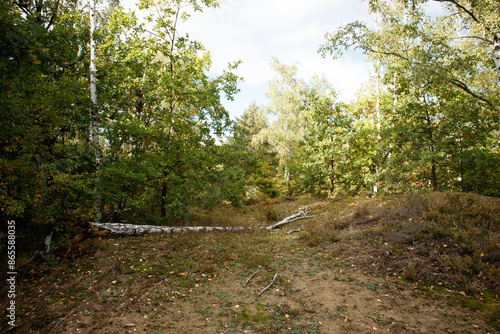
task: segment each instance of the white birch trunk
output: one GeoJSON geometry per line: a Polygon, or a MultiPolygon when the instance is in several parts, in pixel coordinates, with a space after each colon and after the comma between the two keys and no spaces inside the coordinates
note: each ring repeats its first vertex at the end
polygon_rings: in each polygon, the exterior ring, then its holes
{"type": "Polygon", "coordinates": [[[231,226],[226,227],[208,226],[182,226],[178,227],[149,225],[141,225],[118,223],[91,223],[95,233],[101,234],[104,229],[104,234],[128,236],[158,233],[167,234],[189,232],[210,232],[221,231],[234,232],[264,230],[270,231],[280,226],[302,219],[309,219],[328,214],[328,212],[311,216],[307,216],[309,210],[299,209],[299,212],[288,217],[274,224],[264,228],[262,227],[253,227],[231,226]]]}
{"type": "Polygon", "coordinates": [[[102,200],[99,186],[101,181],[101,168],[103,157],[99,136],[99,116],[97,100],[96,79],[97,71],[95,62],[96,46],[94,37],[94,33],[96,25],[96,0],[91,0],[90,7],[90,89],[92,105],[91,114],[91,128],[92,142],[94,147],[96,162],[96,181],[94,192],[95,190],[95,208],[96,222],[100,223],[102,219],[102,200]]]}
{"type": "MultiPolygon", "coordinates": [[[[376,113],[377,139],[377,142],[379,142],[381,138],[380,135],[380,129],[381,125],[380,118],[380,66],[380,61],[378,58],[375,67],[376,65],[376,107],[375,105],[376,113]]],[[[376,196],[378,192],[379,176],[379,164],[376,160],[375,173],[375,180],[373,186],[373,195],[376,196]]],[[[376,30],[377,34],[379,30],[378,27],[378,16],[375,12],[375,18],[376,30]]]]}
{"type": "Polygon", "coordinates": [[[92,223],[93,226],[100,229],[104,229],[109,231],[111,235],[139,235],[155,233],[162,233],[166,234],[188,232],[202,232],[225,231],[237,232],[240,231],[250,231],[255,229],[248,227],[224,227],[202,226],[191,226],[173,227],[167,226],[145,225],[140,225],[117,223],[92,223]]]}
{"type": "MultiPolygon", "coordinates": [[[[493,43],[493,48],[495,64],[499,81],[500,81],[500,34],[496,34],[493,39],[494,45],[493,43]]],[[[499,131],[497,138],[498,145],[500,146],[500,128],[499,131]]],[[[500,120],[500,116],[499,114],[499,118],[500,120]]]]}
{"type": "Polygon", "coordinates": [[[499,81],[500,81],[500,34],[496,34],[498,35],[495,35],[493,40],[494,44],[493,45],[494,57],[497,73],[499,81]]]}
{"type": "Polygon", "coordinates": [[[280,221],[270,226],[266,227],[266,230],[270,231],[280,226],[291,222],[298,219],[298,218],[306,216],[306,212],[302,211],[299,211],[299,212],[288,217],[287,217],[280,221]]]}

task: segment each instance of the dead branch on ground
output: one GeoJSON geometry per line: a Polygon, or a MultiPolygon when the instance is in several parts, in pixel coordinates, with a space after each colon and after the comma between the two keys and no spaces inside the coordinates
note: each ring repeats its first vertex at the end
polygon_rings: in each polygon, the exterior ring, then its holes
{"type": "Polygon", "coordinates": [[[299,209],[299,212],[288,217],[287,217],[280,221],[274,224],[267,227],[266,230],[270,231],[278,227],[298,220],[305,219],[309,219],[328,214],[328,212],[323,213],[321,214],[309,216],[308,215],[310,212],[310,210],[304,209],[299,209]]]}
{"type": "Polygon", "coordinates": [[[277,277],[278,273],[277,271],[276,274],[275,274],[273,279],[269,284],[269,285],[264,288],[258,295],[259,297],[267,290],[273,285],[277,277]]]}
{"type": "Polygon", "coordinates": [[[254,272],[246,281],[243,286],[247,286],[245,285],[248,284],[248,283],[254,276],[255,275],[260,271],[258,270],[254,272]]]}

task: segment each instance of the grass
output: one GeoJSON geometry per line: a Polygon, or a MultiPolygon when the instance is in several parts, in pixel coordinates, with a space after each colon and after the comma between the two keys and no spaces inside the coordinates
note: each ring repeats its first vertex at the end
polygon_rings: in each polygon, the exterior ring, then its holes
{"type": "MultiPolygon", "coordinates": [[[[306,205],[314,214],[329,213],[309,220],[303,220],[284,227],[284,231],[304,227],[301,232],[289,234],[258,231],[247,233],[190,233],[87,240],[79,246],[75,259],[65,258],[63,249],[49,262],[40,262],[23,268],[19,277],[18,311],[21,331],[58,332],[70,324],[69,319],[75,317],[89,328],[113,328],[118,332],[123,330],[120,320],[123,315],[135,315],[137,324],[145,317],[158,328],[149,328],[146,332],[191,332],[197,328],[209,328],[208,332],[321,333],[319,322],[332,321],[340,332],[360,332],[354,325],[338,312],[353,318],[366,308],[359,322],[370,321],[373,327],[389,327],[389,322],[376,308],[378,301],[408,289],[431,301],[444,299],[456,307],[472,308],[491,329],[499,330],[499,306],[500,200],[471,194],[449,193],[404,195],[374,198],[302,199],[256,203],[240,210],[223,203],[212,211],[198,211],[191,213],[190,225],[218,225],[267,226],[275,218],[267,215],[268,209],[287,217],[306,205]],[[341,286],[338,298],[320,317],[321,307],[309,300],[337,285],[341,286]],[[269,284],[275,273],[280,274],[274,285],[259,298],[256,294],[269,284]],[[364,297],[349,299],[341,295],[345,290],[364,297]],[[374,297],[374,305],[360,305],[368,296],[374,297]],[[256,274],[244,288],[243,283],[258,270],[256,274]]],[[[429,321],[429,331],[436,334],[443,330],[439,322],[429,321]]],[[[406,295],[402,300],[416,303],[406,295]]]]}

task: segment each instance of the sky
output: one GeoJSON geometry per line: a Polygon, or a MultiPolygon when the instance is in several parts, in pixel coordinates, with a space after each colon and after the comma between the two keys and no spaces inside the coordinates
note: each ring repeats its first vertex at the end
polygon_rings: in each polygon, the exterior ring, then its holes
{"type": "MultiPolygon", "coordinates": [[[[211,74],[220,75],[230,62],[241,60],[241,64],[235,73],[245,79],[239,85],[240,91],[236,96],[234,102],[225,101],[224,104],[232,119],[239,118],[252,101],[265,105],[267,101],[266,97],[267,85],[273,75],[269,65],[273,56],[277,57],[282,64],[298,66],[298,76],[308,82],[314,74],[323,75],[327,78],[337,92],[339,100],[347,102],[354,98],[355,94],[368,79],[370,67],[360,52],[349,52],[340,59],[335,60],[331,58],[323,59],[318,52],[319,47],[326,42],[324,36],[326,32],[332,32],[340,26],[356,20],[373,21],[368,13],[366,1],[355,0],[222,0],[219,9],[204,9],[203,13],[194,13],[191,18],[180,26],[180,34],[189,33],[190,38],[201,42],[210,53],[213,63],[211,74]]],[[[126,0],[124,5],[134,10],[134,0],[126,0]]]]}

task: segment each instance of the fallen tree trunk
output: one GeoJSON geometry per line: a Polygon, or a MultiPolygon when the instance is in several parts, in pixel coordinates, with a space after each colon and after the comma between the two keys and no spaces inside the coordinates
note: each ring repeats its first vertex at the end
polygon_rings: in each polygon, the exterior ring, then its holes
{"type": "MultiPolygon", "coordinates": [[[[162,233],[166,234],[188,232],[202,232],[225,231],[235,232],[244,231],[249,231],[265,229],[268,231],[275,229],[280,226],[302,219],[307,219],[316,217],[321,215],[307,216],[310,211],[300,209],[298,213],[292,215],[274,224],[264,228],[254,227],[231,226],[227,227],[205,226],[183,226],[179,227],[148,225],[140,225],[120,223],[91,223],[91,224],[95,231],[100,230],[104,230],[113,235],[120,235],[127,236],[148,234],[155,233],[162,233]]],[[[326,212],[320,215],[328,214],[326,212]]]]}
{"type": "Polygon", "coordinates": [[[167,226],[145,225],[140,225],[117,223],[92,223],[96,228],[105,229],[109,231],[111,235],[140,235],[154,233],[167,233],[165,234],[188,232],[201,232],[224,231],[231,231],[233,232],[249,230],[253,230],[253,228],[247,227],[224,227],[202,226],[191,226],[173,227],[167,226]]]}

